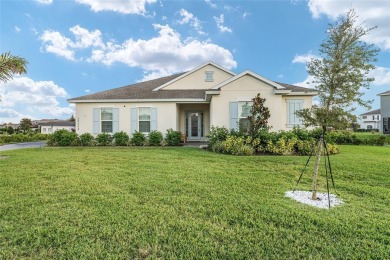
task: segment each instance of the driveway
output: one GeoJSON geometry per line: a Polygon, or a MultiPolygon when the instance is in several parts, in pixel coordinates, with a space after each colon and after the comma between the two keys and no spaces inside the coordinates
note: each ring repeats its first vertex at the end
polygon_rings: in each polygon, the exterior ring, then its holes
{"type": "Polygon", "coordinates": [[[0,146],[0,151],[14,150],[16,149],[33,148],[39,148],[45,145],[46,145],[46,141],[39,141],[37,142],[29,142],[13,144],[8,144],[0,146]]]}

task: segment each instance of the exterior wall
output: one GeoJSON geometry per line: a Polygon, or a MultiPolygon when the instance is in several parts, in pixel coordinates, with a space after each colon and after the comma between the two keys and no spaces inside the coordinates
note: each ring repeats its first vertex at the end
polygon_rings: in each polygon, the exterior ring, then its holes
{"type": "Polygon", "coordinates": [[[72,126],[41,126],[41,133],[44,134],[50,134],[58,130],[60,130],[64,129],[71,132],[72,131],[76,128],[72,126]]]}
{"type": "Polygon", "coordinates": [[[171,84],[162,89],[209,89],[214,86],[232,77],[232,75],[218,68],[211,65],[208,65],[190,74],[183,78],[178,80],[171,84]],[[205,71],[214,71],[213,75],[214,81],[206,81],[205,71]]]}
{"type": "Polygon", "coordinates": [[[271,116],[268,123],[272,131],[287,130],[292,129],[287,127],[287,116],[286,99],[304,99],[304,107],[307,108],[312,105],[312,96],[289,96],[275,95],[273,87],[269,86],[268,84],[257,79],[249,75],[246,75],[236,80],[221,88],[221,92],[219,96],[213,96],[210,106],[210,125],[217,126],[223,126],[229,128],[229,102],[240,101],[249,101],[259,93],[262,98],[266,98],[265,106],[269,108],[271,116]]]}
{"type": "Polygon", "coordinates": [[[131,108],[140,107],[153,107],[157,108],[157,130],[165,134],[167,129],[171,128],[176,130],[177,121],[176,112],[176,103],[164,103],[162,102],[158,103],[76,103],[76,124],[75,128],[77,134],[89,133],[93,134],[93,108],[119,108],[119,131],[123,131],[131,135],[131,108]]]}
{"type": "MultiPolygon", "coordinates": [[[[382,95],[381,97],[380,95],[381,117],[381,122],[383,122],[383,119],[388,118],[390,118],[390,95],[382,95]]],[[[381,130],[379,130],[383,133],[388,134],[390,133],[390,131],[387,131],[383,128],[385,127],[384,124],[381,124],[381,130]]]]}

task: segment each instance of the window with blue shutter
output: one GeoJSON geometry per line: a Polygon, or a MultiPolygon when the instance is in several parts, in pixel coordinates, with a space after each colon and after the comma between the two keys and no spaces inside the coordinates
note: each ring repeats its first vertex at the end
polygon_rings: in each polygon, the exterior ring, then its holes
{"type": "Polygon", "coordinates": [[[302,121],[296,114],[296,112],[303,109],[304,107],[304,100],[298,99],[288,99],[286,100],[287,104],[287,127],[301,126],[302,125],[302,121]]]}
{"type": "Polygon", "coordinates": [[[93,134],[99,134],[100,132],[100,108],[94,108],[93,111],[93,134]]]}
{"type": "Polygon", "coordinates": [[[136,130],[137,132],[137,121],[138,123],[137,116],[137,108],[131,108],[131,126],[130,124],[131,133],[135,133],[136,130]]]}
{"type": "Polygon", "coordinates": [[[229,128],[231,129],[238,130],[238,102],[229,102],[229,128]]]}

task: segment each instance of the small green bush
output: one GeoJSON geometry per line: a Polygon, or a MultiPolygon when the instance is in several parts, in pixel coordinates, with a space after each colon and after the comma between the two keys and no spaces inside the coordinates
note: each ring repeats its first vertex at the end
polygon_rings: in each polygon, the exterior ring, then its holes
{"type": "Polygon", "coordinates": [[[163,141],[163,136],[161,132],[154,130],[156,131],[151,131],[148,136],[148,141],[149,145],[154,146],[160,146],[162,141],[163,141]]]}
{"type": "Polygon", "coordinates": [[[244,137],[236,136],[227,136],[226,141],[218,141],[213,145],[211,149],[216,152],[235,155],[252,155],[254,151],[252,147],[251,146],[246,144],[244,137]]]}
{"type": "Polygon", "coordinates": [[[131,144],[137,146],[143,146],[145,144],[146,138],[144,134],[137,131],[135,133],[134,132],[130,141],[131,144]]]}
{"type": "Polygon", "coordinates": [[[211,126],[211,127],[208,137],[207,135],[208,148],[211,149],[215,143],[225,141],[228,135],[229,135],[229,131],[227,128],[223,127],[217,127],[211,126]]]}
{"type": "Polygon", "coordinates": [[[91,146],[93,145],[94,137],[89,133],[84,133],[79,136],[79,142],[81,146],[91,146]]]}
{"type": "Polygon", "coordinates": [[[126,146],[128,144],[129,138],[128,134],[122,131],[120,132],[118,132],[113,135],[114,140],[114,144],[118,146],[126,146]]]}
{"type": "Polygon", "coordinates": [[[167,132],[165,139],[168,146],[176,146],[180,143],[181,139],[181,132],[179,131],[175,131],[172,129],[168,129],[167,132]]]}
{"type": "Polygon", "coordinates": [[[61,130],[57,130],[52,134],[50,136],[47,144],[50,146],[77,146],[79,141],[77,134],[73,132],[69,132],[68,130],[62,129],[61,130]]]}
{"type": "Polygon", "coordinates": [[[111,135],[108,133],[101,133],[97,135],[96,140],[98,145],[101,146],[107,146],[112,144],[113,139],[112,135],[111,135]]]}

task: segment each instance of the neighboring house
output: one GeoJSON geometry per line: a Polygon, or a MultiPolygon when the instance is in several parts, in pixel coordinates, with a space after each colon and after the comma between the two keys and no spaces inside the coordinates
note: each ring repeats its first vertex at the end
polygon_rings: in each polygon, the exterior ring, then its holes
{"type": "Polygon", "coordinates": [[[18,124],[10,123],[6,123],[2,125],[0,125],[0,128],[6,128],[11,127],[15,130],[19,128],[20,126],[19,122],[18,124]]]}
{"type": "Polygon", "coordinates": [[[375,109],[377,110],[370,111],[359,115],[360,123],[360,128],[363,129],[369,129],[367,130],[377,129],[379,130],[381,123],[381,110],[379,109],[375,109]]]}
{"type": "Polygon", "coordinates": [[[204,140],[208,134],[211,126],[222,126],[233,129],[238,129],[247,118],[251,105],[251,101],[259,92],[262,98],[266,98],[265,106],[269,108],[271,116],[268,122],[274,131],[291,129],[295,126],[301,126],[303,122],[294,114],[298,110],[311,107],[312,103],[312,97],[318,93],[310,89],[272,81],[250,71],[246,71],[236,74],[212,62],[208,62],[188,72],[152,80],[70,99],[68,101],[76,104],[76,132],[80,134],[88,132],[96,135],[103,132],[112,133],[123,131],[130,134],[136,131],[144,133],[157,130],[165,134],[167,129],[177,130],[185,134],[189,140],[204,140]]]}
{"type": "Polygon", "coordinates": [[[390,90],[379,94],[378,94],[380,97],[381,114],[382,122],[382,127],[380,128],[380,132],[382,132],[384,134],[390,134],[390,90]]]}
{"type": "Polygon", "coordinates": [[[75,131],[75,122],[73,122],[66,120],[57,120],[53,121],[49,121],[44,123],[40,123],[41,133],[44,134],[50,134],[58,130],[64,129],[70,131],[75,131]]]}

